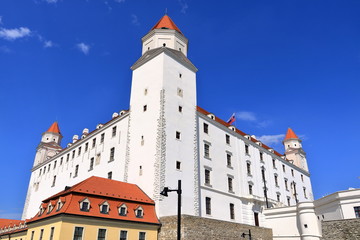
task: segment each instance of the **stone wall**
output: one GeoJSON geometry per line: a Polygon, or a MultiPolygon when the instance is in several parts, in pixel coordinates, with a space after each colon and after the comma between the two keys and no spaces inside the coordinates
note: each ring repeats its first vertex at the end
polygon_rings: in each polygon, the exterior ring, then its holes
{"type": "MultiPolygon", "coordinates": [[[[250,228],[252,236],[252,239],[261,240],[272,240],[272,230],[270,229],[248,225],[224,221],[210,219],[185,215],[182,215],[182,225],[181,223],[182,239],[191,240],[218,240],[249,239],[247,235],[245,238],[240,237],[242,233],[248,233],[250,228]]],[[[160,230],[158,240],[175,240],[177,236],[177,216],[161,217],[160,219],[162,226],[160,230]]]]}
{"type": "Polygon", "coordinates": [[[322,224],[322,230],[323,240],[360,240],[360,219],[347,219],[345,220],[323,221],[322,224]]]}

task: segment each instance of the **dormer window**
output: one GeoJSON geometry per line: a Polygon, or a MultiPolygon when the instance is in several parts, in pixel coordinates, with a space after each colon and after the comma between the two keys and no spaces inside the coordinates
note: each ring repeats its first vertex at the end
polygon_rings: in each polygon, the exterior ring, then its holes
{"type": "Polygon", "coordinates": [[[53,205],[50,203],[49,202],[47,213],[50,213],[53,209],[53,205]]]}
{"type": "Polygon", "coordinates": [[[106,201],[101,204],[100,205],[100,213],[104,214],[108,214],[109,210],[109,205],[107,201],[106,201]]]}
{"type": "Polygon", "coordinates": [[[139,207],[135,209],[135,216],[138,218],[142,218],[143,216],[143,209],[140,205],[139,207]]]}
{"type": "Polygon", "coordinates": [[[89,202],[88,198],[86,198],[80,202],[80,210],[83,211],[88,212],[90,208],[90,200],[89,202]]]}
{"type": "Polygon", "coordinates": [[[119,209],[119,215],[122,216],[126,216],[127,214],[127,208],[126,204],[122,204],[119,208],[118,211],[119,209]]]}

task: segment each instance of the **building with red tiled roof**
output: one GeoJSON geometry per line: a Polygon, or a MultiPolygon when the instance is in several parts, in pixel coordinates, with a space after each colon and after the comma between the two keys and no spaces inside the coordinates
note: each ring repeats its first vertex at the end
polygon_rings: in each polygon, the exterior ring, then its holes
{"type": "MultiPolygon", "coordinates": [[[[169,16],[164,15],[142,39],[142,56],[130,67],[133,73],[131,91],[130,110],[113,113],[111,121],[98,124],[92,132],[86,128],[62,149],[60,145],[61,136],[59,128],[45,133],[39,146],[31,176],[23,218],[32,217],[38,210],[39,202],[46,198],[43,208],[45,216],[49,204],[57,197],[61,201],[83,201],[97,209],[104,204],[101,199],[110,191],[105,183],[93,188],[97,196],[80,199],[80,194],[91,194],[91,192],[83,192],[82,181],[92,176],[98,176],[136,184],[154,201],[158,217],[176,215],[176,194],[169,194],[168,198],[159,194],[165,187],[176,188],[178,180],[182,180],[183,189],[182,194],[182,213],[189,215],[263,226],[265,221],[261,209],[269,207],[291,205],[312,199],[312,188],[305,154],[299,138],[290,138],[284,140],[285,152],[281,153],[254,136],[244,132],[211,112],[202,108],[197,105],[197,69],[187,56],[188,48],[188,40],[185,35],[169,16]],[[70,193],[63,189],[69,185],[74,186],[70,193]]],[[[117,195],[127,201],[136,201],[142,198],[123,193],[117,195]]],[[[105,205],[109,204],[110,209],[119,208],[122,203],[108,199],[105,205]]],[[[142,210],[147,211],[146,206],[154,206],[149,204],[142,206],[142,210]]],[[[132,210],[138,206],[131,205],[132,210]]],[[[232,120],[236,119],[236,113],[232,120]]]]}

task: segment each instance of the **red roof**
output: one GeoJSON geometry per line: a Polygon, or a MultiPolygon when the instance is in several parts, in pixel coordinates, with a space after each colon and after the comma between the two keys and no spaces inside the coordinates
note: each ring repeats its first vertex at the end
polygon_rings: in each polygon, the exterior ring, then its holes
{"type": "MultiPolygon", "coordinates": [[[[232,125],[228,123],[223,120],[216,117],[215,118],[214,120],[224,126],[227,127],[231,126],[232,125]]],[[[198,106],[197,107],[197,111],[205,115],[209,115],[211,113],[198,106]]],[[[247,135],[249,135],[236,128],[235,130],[236,132],[237,133],[243,136],[247,135]]],[[[250,140],[255,143],[258,142],[260,141],[252,137],[250,137],[250,140]]],[[[271,148],[264,144],[262,144],[262,147],[268,150],[271,149],[271,148]]],[[[282,156],[284,156],[278,152],[274,150],[274,154],[281,157],[282,156]]]]}
{"type": "Polygon", "coordinates": [[[15,225],[20,225],[18,224],[23,223],[26,221],[21,220],[5,219],[0,219],[0,229],[2,228],[11,226],[12,228],[15,225]]]}
{"type": "Polygon", "coordinates": [[[61,134],[60,131],[59,127],[57,122],[54,122],[47,131],[48,132],[56,133],[61,134]]]}
{"type": "Polygon", "coordinates": [[[38,214],[27,222],[29,223],[35,221],[61,214],[68,214],[119,220],[142,222],[146,223],[159,224],[159,221],[156,215],[154,201],[149,198],[137,185],[93,176],[75,185],[67,190],[65,190],[43,201],[43,205],[55,200],[58,201],[60,198],[64,205],[58,210],[56,205],[49,213],[47,208],[41,215],[38,214]],[[90,207],[89,211],[81,211],[79,203],[85,199],[90,200],[90,207]],[[119,204],[126,204],[127,208],[127,216],[120,216],[118,210],[119,204]],[[99,205],[100,205],[106,201],[109,205],[109,212],[106,214],[101,213],[99,205]],[[136,207],[140,205],[144,209],[144,214],[142,218],[136,217],[135,212],[136,207]]]}
{"type": "Polygon", "coordinates": [[[155,26],[150,30],[159,29],[170,29],[175,30],[182,34],[182,33],[178,27],[176,25],[171,19],[169,16],[165,15],[155,24],[155,26]]]}
{"type": "Polygon", "coordinates": [[[298,137],[291,128],[288,128],[286,135],[284,139],[284,140],[293,139],[298,139],[298,137]]]}

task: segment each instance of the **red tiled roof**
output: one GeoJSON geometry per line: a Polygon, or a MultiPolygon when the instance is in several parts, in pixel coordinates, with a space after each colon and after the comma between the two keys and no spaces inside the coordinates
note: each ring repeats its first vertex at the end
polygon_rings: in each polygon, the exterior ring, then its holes
{"type": "Polygon", "coordinates": [[[46,132],[49,132],[61,134],[60,131],[59,127],[57,122],[54,122],[46,132]]]}
{"type": "Polygon", "coordinates": [[[284,140],[291,139],[298,139],[298,137],[291,128],[288,128],[286,135],[284,139],[284,140]]]}
{"type": "Polygon", "coordinates": [[[32,222],[60,214],[68,214],[102,218],[120,220],[132,221],[156,224],[160,224],[156,215],[155,208],[155,203],[136,185],[108,179],[93,176],[75,185],[69,189],[61,192],[43,201],[46,204],[51,201],[59,199],[64,200],[64,204],[58,211],[56,206],[49,212],[45,211],[40,215],[38,214],[27,222],[32,222]],[[79,203],[86,198],[90,201],[90,207],[89,211],[81,211],[79,203]],[[127,205],[128,212],[126,216],[120,216],[118,210],[119,205],[124,203],[127,205]],[[105,214],[100,213],[100,206],[105,200],[109,205],[109,212],[105,214]],[[143,208],[144,214],[142,218],[137,218],[134,210],[139,204],[143,208]]]}
{"type": "MultiPolygon", "coordinates": [[[[219,118],[215,116],[215,118],[214,120],[224,126],[227,127],[231,126],[232,125],[219,118]]],[[[211,114],[211,113],[198,106],[197,107],[197,111],[202,114],[207,115],[211,114]]],[[[236,128],[236,133],[240,134],[242,136],[249,135],[236,128]]],[[[250,137],[250,140],[255,143],[259,142],[258,140],[252,137],[250,137]]],[[[271,149],[271,148],[264,144],[260,145],[267,150],[271,149]]],[[[274,150],[274,154],[281,157],[282,156],[284,156],[278,152],[274,150]]]]}
{"type": "Polygon", "coordinates": [[[159,29],[170,29],[175,30],[182,34],[182,33],[178,27],[176,25],[171,19],[169,16],[165,15],[155,24],[155,26],[150,30],[159,29]]]}
{"type": "Polygon", "coordinates": [[[21,220],[5,219],[0,219],[0,228],[8,227],[11,226],[11,227],[15,225],[20,225],[18,224],[23,223],[26,221],[21,220]]]}

